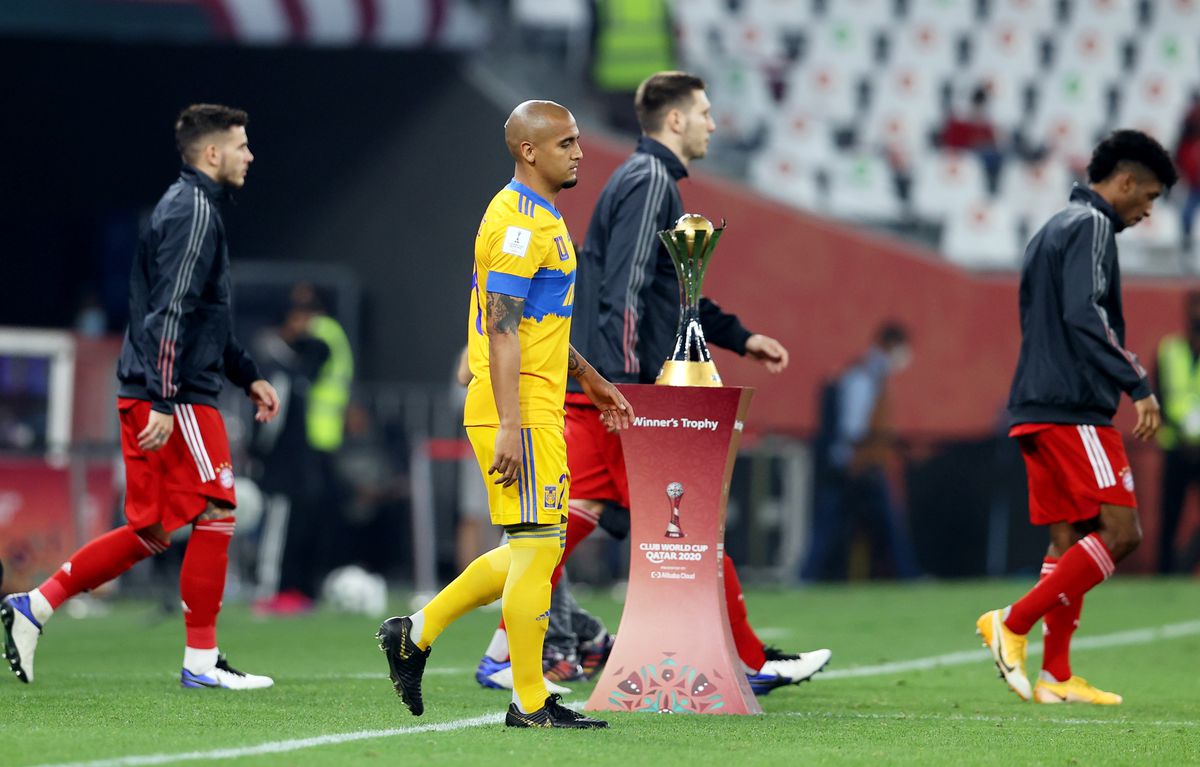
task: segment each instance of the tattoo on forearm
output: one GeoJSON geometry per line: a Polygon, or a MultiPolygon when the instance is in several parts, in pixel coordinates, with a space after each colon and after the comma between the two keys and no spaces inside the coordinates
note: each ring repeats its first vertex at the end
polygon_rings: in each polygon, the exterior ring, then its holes
{"type": "Polygon", "coordinates": [[[487,292],[487,309],[488,329],[489,333],[510,334],[517,333],[524,309],[525,300],[507,295],[487,292]]]}
{"type": "Polygon", "coordinates": [[[589,369],[589,365],[573,347],[569,347],[568,360],[568,374],[577,379],[585,375],[589,369]]]}

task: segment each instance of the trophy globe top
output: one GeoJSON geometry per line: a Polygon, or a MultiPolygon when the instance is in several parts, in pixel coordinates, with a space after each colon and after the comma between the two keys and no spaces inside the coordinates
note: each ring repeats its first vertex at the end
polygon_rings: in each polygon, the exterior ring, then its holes
{"type": "Polygon", "coordinates": [[[701,215],[692,213],[685,213],[677,219],[674,228],[674,232],[681,232],[685,234],[686,240],[689,248],[694,244],[697,231],[704,231],[707,237],[711,237],[714,230],[713,224],[708,219],[701,215]]]}

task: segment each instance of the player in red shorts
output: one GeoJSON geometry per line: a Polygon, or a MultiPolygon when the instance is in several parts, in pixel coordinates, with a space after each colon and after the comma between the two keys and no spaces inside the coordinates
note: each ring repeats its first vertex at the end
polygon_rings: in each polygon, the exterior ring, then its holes
{"type": "Polygon", "coordinates": [[[1027,470],[1031,522],[1049,527],[1050,542],[1039,583],[1011,606],[984,613],[976,625],[1008,686],[1021,698],[1046,703],[1077,702],[1112,705],[1121,703],[1122,696],[1096,688],[1070,670],[1069,645],[1080,616],[1084,594],[1114,573],[1116,563],[1128,556],[1142,541],[1133,480],[1120,435],[1110,424],[1124,391],[1134,403],[1138,419],[1132,434],[1141,441],[1151,439],[1160,425],[1160,409],[1142,365],[1125,347],[1116,233],[1149,216],[1155,200],[1176,181],[1176,172],[1166,151],[1152,138],[1136,130],[1115,131],[1096,148],[1087,169],[1090,185],[1074,187],[1068,207],[1051,218],[1032,239],[1025,254],[1020,287],[1021,351],[1009,398],[1010,435],[1018,440],[1027,470]],[[1033,688],[1025,672],[1026,636],[1038,619],[1044,619],[1044,665],[1033,688]]]}
{"type": "Polygon", "coordinates": [[[34,654],[44,625],[65,600],[115,578],[146,557],[167,550],[173,530],[192,525],[179,579],[187,634],[180,685],[191,688],[255,689],[273,685],[269,677],[243,673],[229,666],[217,647],[216,630],[227,566],[227,550],[235,528],[234,476],[226,433],[216,402],[225,377],[244,389],[256,408],[256,420],[269,421],[278,413],[278,396],[232,333],[228,247],[219,208],[231,188],[241,188],[253,157],[248,147],[245,111],[204,103],[184,109],[175,125],[176,141],[184,163],[180,176],[161,198],[141,239],[131,276],[130,317],[118,367],[120,383],[118,405],[126,480],[125,525],[89,542],[37,588],[26,594],[12,594],[0,603],[8,663],[22,682],[34,681],[34,654]]]}

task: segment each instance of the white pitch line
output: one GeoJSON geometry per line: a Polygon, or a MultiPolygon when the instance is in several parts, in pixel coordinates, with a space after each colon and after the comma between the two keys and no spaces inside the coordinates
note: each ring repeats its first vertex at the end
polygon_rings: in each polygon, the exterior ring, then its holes
{"type": "Polygon", "coordinates": [[[845,719],[894,720],[898,721],[913,720],[988,722],[1019,724],[1098,725],[1148,726],[1163,727],[1200,727],[1200,721],[1188,720],[1173,721],[1169,720],[1133,720],[1125,718],[1103,719],[976,715],[946,714],[913,714],[905,712],[786,712],[784,716],[814,719],[845,719]]]}
{"type": "MultiPolygon", "coordinates": [[[[263,743],[258,745],[192,752],[117,757],[92,761],[38,765],[37,767],[139,767],[190,761],[210,761],[286,752],[363,740],[433,732],[448,732],[501,722],[504,714],[493,714],[416,727],[361,731],[263,743]]],[[[977,662],[989,658],[984,650],[951,653],[926,658],[822,672],[822,680],[874,676],[977,662]]],[[[1072,642],[1072,650],[1134,645],[1200,634],[1200,620],[1083,638],[1072,642]]],[[[788,716],[896,719],[961,719],[967,721],[1028,721],[1016,718],[924,715],[855,713],[851,712],[815,714],[796,712],[788,716]]],[[[1161,726],[1199,726],[1198,722],[1142,722],[1133,720],[1073,719],[1054,720],[1038,719],[1065,724],[1117,724],[1161,726]]],[[[1028,654],[1039,654],[1042,650],[1042,643],[1031,643],[1028,654]]],[[[357,673],[347,677],[358,678],[357,673]]]]}
{"type": "MultiPolygon", "coordinates": [[[[874,665],[831,670],[820,673],[820,680],[876,676],[937,668],[978,662],[989,658],[988,652],[984,647],[977,650],[954,652],[936,656],[874,665]]],[[[1072,651],[1079,650],[1145,644],[1160,640],[1178,638],[1200,634],[1200,620],[1166,625],[1159,627],[1118,632],[1110,634],[1074,639],[1071,644],[1072,651]]],[[[1043,645],[1040,641],[1028,644],[1028,654],[1035,655],[1042,653],[1043,645]]]]}
{"type": "Polygon", "coordinates": [[[188,761],[212,761],[295,751],[319,746],[339,744],[363,740],[435,732],[449,732],[503,721],[504,713],[494,713],[482,716],[414,727],[379,730],[369,730],[263,743],[258,745],[171,754],[158,754],[118,757],[91,761],[44,765],[38,767],[138,767],[188,761]]]}

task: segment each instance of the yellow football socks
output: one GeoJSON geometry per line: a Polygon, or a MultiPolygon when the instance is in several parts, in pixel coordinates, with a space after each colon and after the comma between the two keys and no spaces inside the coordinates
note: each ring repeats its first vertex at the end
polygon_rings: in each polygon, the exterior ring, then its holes
{"type": "Polygon", "coordinates": [[[508,635],[515,695],[521,709],[526,713],[532,713],[543,707],[547,696],[542,667],[543,640],[547,629],[551,596],[551,576],[561,557],[565,539],[565,524],[529,526],[519,532],[510,532],[508,545],[511,551],[511,561],[507,578],[504,584],[502,609],[508,635]]]}
{"type": "Polygon", "coordinates": [[[457,578],[448,585],[428,604],[421,611],[423,622],[416,644],[422,649],[428,649],[445,628],[471,609],[489,604],[506,592],[505,584],[510,568],[510,545],[503,545],[492,550],[475,559],[457,578]]]}

